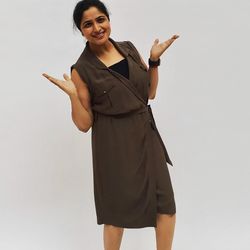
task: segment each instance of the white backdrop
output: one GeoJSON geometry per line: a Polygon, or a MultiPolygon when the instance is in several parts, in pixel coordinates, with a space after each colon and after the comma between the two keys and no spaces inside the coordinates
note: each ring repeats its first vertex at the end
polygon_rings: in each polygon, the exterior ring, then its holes
{"type": "MultiPolygon", "coordinates": [[[[155,38],[159,38],[160,42],[176,34],[181,35],[161,58],[162,62],[159,71],[159,84],[156,98],[150,101],[158,127],[174,165],[169,167],[175,193],[177,209],[177,217],[173,250],[191,249],[196,250],[249,250],[250,213],[249,189],[250,165],[249,150],[250,146],[249,87],[250,2],[246,0],[233,1],[229,0],[191,0],[159,1],[108,0],[104,1],[111,12],[112,38],[118,41],[129,40],[133,42],[146,62],[152,44],[155,38]]],[[[79,32],[74,32],[72,28],[72,12],[77,1],[47,0],[0,1],[1,44],[0,49],[1,66],[0,119],[0,172],[0,250],[96,250],[103,249],[102,226],[97,225],[94,205],[91,148],[91,130],[86,134],[79,131],[72,122],[70,101],[66,94],[40,75],[45,72],[59,78],[65,73],[70,74],[69,68],[76,60],[84,48],[85,42],[79,32]]],[[[155,250],[155,238],[154,227],[141,229],[125,229],[123,237],[121,250],[155,250]]]]}

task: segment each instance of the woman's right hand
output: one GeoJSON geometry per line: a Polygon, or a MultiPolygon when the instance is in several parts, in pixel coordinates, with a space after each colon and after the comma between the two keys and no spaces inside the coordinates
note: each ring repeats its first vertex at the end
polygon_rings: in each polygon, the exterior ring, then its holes
{"type": "Polygon", "coordinates": [[[61,89],[70,96],[73,95],[77,95],[77,90],[74,83],[67,74],[64,73],[63,76],[65,80],[60,80],[53,77],[45,73],[41,74],[61,89]]]}

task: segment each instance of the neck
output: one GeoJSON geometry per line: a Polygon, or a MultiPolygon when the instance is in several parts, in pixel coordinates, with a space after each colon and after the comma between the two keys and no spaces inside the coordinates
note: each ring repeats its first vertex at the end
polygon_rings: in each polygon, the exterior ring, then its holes
{"type": "Polygon", "coordinates": [[[100,45],[95,44],[91,43],[89,43],[89,46],[92,52],[97,56],[98,56],[108,53],[112,50],[113,46],[112,42],[108,39],[106,42],[100,45]]]}

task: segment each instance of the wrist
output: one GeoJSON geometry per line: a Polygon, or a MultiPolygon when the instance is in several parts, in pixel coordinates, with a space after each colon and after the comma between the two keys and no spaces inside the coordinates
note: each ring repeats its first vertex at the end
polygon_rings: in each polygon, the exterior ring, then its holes
{"type": "Polygon", "coordinates": [[[152,60],[150,57],[148,60],[149,67],[158,67],[160,64],[160,58],[157,59],[159,60],[154,60],[156,59],[152,60]]]}
{"type": "Polygon", "coordinates": [[[69,93],[70,100],[71,99],[78,98],[78,93],[76,92],[73,92],[69,93]]]}
{"type": "Polygon", "coordinates": [[[157,61],[161,58],[158,57],[155,57],[151,56],[148,58],[152,61],[157,61]]]}

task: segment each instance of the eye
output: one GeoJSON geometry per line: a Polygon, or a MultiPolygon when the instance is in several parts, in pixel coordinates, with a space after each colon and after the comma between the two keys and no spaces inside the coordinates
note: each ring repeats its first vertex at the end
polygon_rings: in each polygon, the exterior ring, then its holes
{"type": "Polygon", "coordinates": [[[105,21],[107,19],[103,17],[100,18],[99,17],[97,21],[100,22],[100,23],[105,21]]]}
{"type": "Polygon", "coordinates": [[[91,26],[91,23],[87,23],[82,27],[86,28],[91,26]]]}

